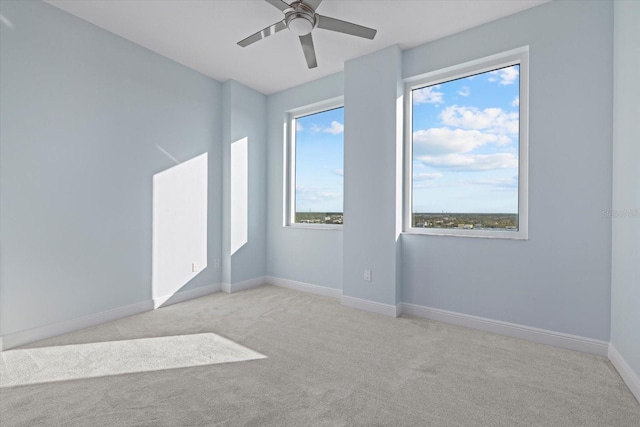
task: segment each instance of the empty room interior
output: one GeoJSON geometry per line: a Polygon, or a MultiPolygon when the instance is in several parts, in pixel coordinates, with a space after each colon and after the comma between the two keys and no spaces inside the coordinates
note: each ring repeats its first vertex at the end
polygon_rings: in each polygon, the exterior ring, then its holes
{"type": "Polygon", "coordinates": [[[358,425],[415,426],[640,426],[640,2],[631,0],[551,1],[202,0],[0,0],[0,426],[245,425],[249,426],[358,425]]]}

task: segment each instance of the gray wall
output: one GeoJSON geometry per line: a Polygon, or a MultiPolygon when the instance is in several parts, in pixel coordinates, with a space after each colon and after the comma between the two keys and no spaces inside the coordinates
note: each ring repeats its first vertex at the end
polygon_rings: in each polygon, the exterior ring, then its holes
{"type": "Polygon", "coordinates": [[[526,45],[530,45],[529,222],[529,241],[403,235],[403,301],[416,304],[608,341],[610,320],[611,226],[601,213],[611,207],[613,3],[608,2],[562,2],[550,3],[404,52],[403,70],[405,78],[526,45]]]}
{"type": "Polygon", "coordinates": [[[223,214],[223,282],[232,284],[264,276],[266,269],[266,220],[267,202],[266,197],[267,165],[265,160],[267,156],[266,131],[267,97],[260,93],[239,83],[230,80],[223,84],[223,172],[223,198],[222,202],[223,214]],[[236,253],[231,254],[230,232],[232,219],[230,215],[231,184],[230,155],[232,142],[245,138],[248,138],[248,219],[248,241],[236,253]]]}
{"type": "Polygon", "coordinates": [[[401,52],[397,46],[392,46],[345,63],[345,149],[344,188],[343,295],[396,306],[400,302],[397,281],[398,271],[401,267],[396,257],[399,232],[397,221],[401,188],[397,188],[396,171],[397,146],[402,143],[402,121],[398,121],[398,114],[402,111],[401,52]],[[366,269],[371,271],[371,282],[362,280],[366,269]]]}
{"type": "Polygon", "coordinates": [[[342,289],[342,230],[318,230],[287,227],[283,227],[283,216],[284,208],[283,189],[285,164],[283,160],[285,143],[283,132],[287,111],[344,95],[344,75],[340,73],[272,95],[268,97],[268,124],[267,128],[268,154],[268,187],[267,191],[268,203],[267,228],[267,275],[338,289],[342,289]]]}
{"type": "Polygon", "coordinates": [[[0,229],[0,331],[3,335],[149,300],[151,296],[152,175],[176,164],[155,146],[159,145],[181,162],[208,151],[209,155],[208,248],[209,266],[182,289],[188,289],[220,282],[220,274],[210,260],[221,257],[221,106],[221,85],[215,81],[42,2],[2,1],[0,12],[13,26],[1,24],[0,99],[0,229]]]}
{"type": "MultiPolygon", "coordinates": [[[[402,77],[407,78],[526,45],[530,45],[530,113],[529,240],[525,241],[409,235],[401,235],[402,268],[395,280],[401,277],[401,301],[602,340],[608,340],[610,327],[611,225],[601,212],[611,208],[613,4],[608,2],[552,2],[488,24],[402,52],[402,77]]],[[[360,280],[365,264],[342,260],[341,240],[334,231],[285,229],[282,225],[282,119],[284,111],[345,93],[347,120],[350,102],[358,103],[351,86],[360,82],[346,78],[344,92],[322,80],[269,96],[269,174],[268,275],[339,288],[343,285],[335,271],[349,269],[349,283],[361,288],[360,297],[392,304],[393,297],[375,293],[375,265],[373,284],[367,289],[360,280]]],[[[349,156],[350,147],[345,148],[345,210],[359,202],[359,192],[349,191],[349,174],[379,160],[371,150],[360,150],[361,157],[349,156]]],[[[368,102],[371,117],[380,118],[394,111],[390,99],[368,102]]],[[[363,250],[383,238],[384,228],[371,226],[363,250]]],[[[359,132],[350,121],[345,124],[346,144],[350,143],[350,132],[359,132]]],[[[392,208],[386,203],[379,208],[388,213],[392,208]]],[[[389,72],[387,84],[392,85],[393,74],[389,72]]],[[[394,279],[382,275],[387,282],[394,279]]],[[[384,264],[393,265],[389,258],[384,264]]]]}
{"type": "Polygon", "coordinates": [[[640,3],[629,1],[617,1],[615,5],[614,20],[614,132],[613,155],[613,208],[612,289],[612,307],[611,342],[639,378],[640,376],[640,165],[640,131],[638,127],[638,119],[640,115],[640,84],[638,77],[640,62],[640,3]]]}
{"type": "MultiPolygon", "coordinates": [[[[350,273],[343,275],[343,231],[283,228],[283,124],[286,111],[354,92],[343,72],[266,98],[266,147],[259,142],[265,97],[233,82],[223,85],[41,2],[2,2],[1,12],[14,26],[2,25],[0,82],[1,96],[1,164],[0,333],[5,334],[148,300],[151,295],[151,176],[173,165],[156,144],[181,161],[209,152],[209,266],[184,289],[220,282],[221,275],[210,260],[223,257],[223,141],[247,136],[258,145],[250,149],[250,246],[237,252],[239,264],[225,263],[230,283],[268,275],[342,290],[345,276],[359,282],[365,265],[349,265],[350,273]]],[[[397,268],[399,251],[386,250],[389,286],[394,292],[378,294],[368,287],[355,296],[392,304],[400,289],[402,301],[603,340],[610,338],[611,222],[601,212],[611,208],[613,79],[613,4],[608,2],[554,2],[403,52],[396,70],[409,77],[524,45],[530,45],[530,118],[529,241],[401,235],[401,269],[397,268]]],[[[614,262],[624,267],[614,269],[614,283],[634,263],[621,256],[638,242],[615,241],[614,262]]],[[[629,325],[615,322],[613,329],[621,350],[636,364],[637,349],[623,333],[629,325]]],[[[391,96],[368,104],[372,117],[383,117],[397,108],[391,96]]],[[[345,175],[380,160],[379,154],[364,154],[362,159],[346,158],[345,175]]],[[[395,88],[398,72],[380,72],[376,83],[395,88]]],[[[387,223],[381,230],[371,227],[367,242],[387,241],[387,223]]],[[[636,187],[622,191],[617,203],[637,203],[636,187]]],[[[620,139],[620,160],[631,150],[628,140],[620,139]]],[[[346,211],[360,195],[347,191],[346,211]]],[[[614,310],[630,296],[622,292],[614,310]]],[[[613,287],[637,293],[637,287],[613,287]]],[[[618,179],[628,180],[630,171],[618,179]]]]}

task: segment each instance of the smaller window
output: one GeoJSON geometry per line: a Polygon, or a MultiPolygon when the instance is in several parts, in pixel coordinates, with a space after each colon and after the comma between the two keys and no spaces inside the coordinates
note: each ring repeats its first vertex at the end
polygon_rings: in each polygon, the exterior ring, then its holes
{"type": "Polygon", "coordinates": [[[344,140],[343,136],[344,120],[344,109],[341,99],[289,112],[287,147],[287,182],[286,187],[287,199],[285,217],[285,224],[291,226],[318,228],[341,228],[343,221],[343,186],[344,140]]]}
{"type": "Polygon", "coordinates": [[[475,61],[426,75],[407,83],[405,94],[407,101],[406,152],[405,173],[405,232],[424,234],[527,239],[527,154],[528,48],[518,50],[475,61]]]}

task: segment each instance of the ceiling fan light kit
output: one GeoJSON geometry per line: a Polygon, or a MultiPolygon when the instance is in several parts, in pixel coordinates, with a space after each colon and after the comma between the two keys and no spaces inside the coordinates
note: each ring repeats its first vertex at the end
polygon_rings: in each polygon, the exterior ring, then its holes
{"type": "Polygon", "coordinates": [[[270,36],[286,28],[299,37],[308,68],[317,68],[316,56],[311,32],[316,28],[337,32],[369,39],[373,39],[377,31],[373,29],[345,21],[320,15],[315,12],[322,0],[299,0],[288,4],[281,0],[264,0],[282,11],[285,15],[283,20],[275,23],[264,29],[238,42],[239,46],[244,47],[270,36]]]}
{"type": "Polygon", "coordinates": [[[290,31],[299,36],[303,36],[309,34],[315,28],[316,24],[315,13],[313,9],[301,2],[297,3],[294,11],[287,13],[285,17],[286,26],[290,31]]]}

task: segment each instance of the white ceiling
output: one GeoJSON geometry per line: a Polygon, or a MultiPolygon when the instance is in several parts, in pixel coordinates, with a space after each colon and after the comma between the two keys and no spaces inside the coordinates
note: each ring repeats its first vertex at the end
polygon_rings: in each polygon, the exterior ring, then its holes
{"type": "Polygon", "coordinates": [[[318,13],[377,29],[378,33],[373,41],[320,29],[313,30],[318,67],[312,70],[308,70],[297,36],[285,30],[245,48],[239,47],[236,42],[282,19],[283,13],[263,0],[45,0],[50,4],[222,82],[231,78],[265,94],[270,94],[320,78],[343,70],[345,61],[397,43],[404,50],[544,3],[549,0],[324,0],[317,9],[318,13]]]}

